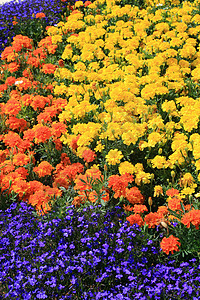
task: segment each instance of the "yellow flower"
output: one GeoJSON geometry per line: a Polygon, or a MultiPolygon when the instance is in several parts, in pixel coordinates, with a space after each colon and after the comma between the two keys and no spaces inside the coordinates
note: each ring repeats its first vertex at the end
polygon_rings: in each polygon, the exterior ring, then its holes
{"type": "Polygon", "coordinates": [[[81,1],[76,1],[75,4],[75,8],[79,8],[79,7],[83,6],[83,2],[81,1]]]}
{"type": "Polygon", "coordinates": [[[186,175],[185,173],[181,179],[180,178],[179,185],[182,187],[192,186],[194,182],[194,178],[193,177],[190,173],[186,173],[186,175]]]}
{"type": "Polygon", "coordinates": [[[159,197],[160,195],[164,196],[162,187],[160,185],[156,185],[155,187],[154,185],[154,193],[153,197],[159,197]]]}
{"type": "Polygon", "coordinates": [[[158,155],[154,157],[151,161],[152,167],[155,168],[161,169],[166,167],[166,158],[163,156],[158,155]]]}
{"type": "Polygon", "coordinates": [[[73,51],[71,46],[69,43],[65,48],[65,49],[61,57],[62,57],[63,60],[72,58],[73,51]]]}
{"type": "Polygon", "coordinates": [[[122,152],[117,149],[111,149],[106,156],[106,160],[109,165],[115,165],[120,163],[120,161],[123,157],[123,156],[122,152]]]}
{"type": "Polygon", "coordinates": [[[123,161],[125,162],[120,163],[119,170],[120,175],[127,173],[132,174],[133,174],[135,169],[134,165],[133,165],[129,162],[127,161],[123,161]]]}
{"type": "Polygon", "coordinates": [[[54,89],[54,94],[57,95],[67,94],[67,90],[68,90],[67,86],[64,85],[64,83],[61,83],[60,86],[56,85],[54,89]]]}

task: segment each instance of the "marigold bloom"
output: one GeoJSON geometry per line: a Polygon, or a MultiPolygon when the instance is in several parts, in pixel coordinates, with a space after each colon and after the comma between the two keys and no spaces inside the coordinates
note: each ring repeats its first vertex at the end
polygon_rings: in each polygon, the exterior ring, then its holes
{"type": "Polygon", "coordinates": [[[155,187],[154,185],[154,193],[153,197],[159,197],[160,195],[164,196],[162,187],[160,185],[156,185],[155,187]]]}
{"type": "Polygon", "coordinates": [[[158,225],[161,219],[160,213],[159,215],[157,212],[152,213],[154,212],[151,212],[145,216],[144,221],[149,227],[150,228],[155,228],[156,225],[158,225]]]}
{"type": "Polygon", "coordinates": [[[163,217],[168,214],[168,208],[165,206],[159,206],[157,212],[159,214],[163,217]]]}
{"type": "Polygon", "coordinates": [[[9,120],[8,118],[5,123],[8,127],[9,125],[9,128],[13,130],[17,130],[21,132],[25,131],[24,130],[27,126],[27,121],[23,119],[19,119],[13,116],[11,116],[10,118],[9,116],[9,120]]]}
{"type": "MultiPolygon", "coordinates": [[[[72,163],[74,164],[67,165],[60,171],[59,176],[60,177],[66,178],[66,176],[69,180],[74,181],[79,173],[82,173],[84,170],[84,166],[80,163],[72,163]]],[[[83,176],[85,176],[84,174],[83,176]]]]}
{"type": "Polygon", "coordinates": [[[30,161],[30,159],[28,155],[21,153],[17,153],[19,154],[15,154],[13,158],[13,164],[17,166],[22,166],[27,165],[30,161]]]}
{"type": "Polygon", "coordinates": [[[127,161],[123,161],[125,162],[120,163],[119,167],[119,171],[120,175],[127,173],[132,174],[133,174],[135,169],[134,165],[127,161]]]}
{"type": "Polygon", "coordinates": [[[128,186],[128,183],[133,181],[133,176],[129,174],[124,174],[120,176],[118,175],[113,175],[109,177],[108,182],[108,187],[112,189],[115,192],[114,197],[115,198],[122,197],[120,196],[126,197],[126,190],[128,186]]]}
{"type": "Polygon", "coordinates": [[[84,161],[88,163],[94,161],[94,160],[96,157],[96,156],[95,152],[90,149],[85,149],[87,150],[84,150],[82,154],[82,159],[83,157],[84,161]]]}
{"type": "Polygon", "coordinates": [[[16,70],[17,72],[20,66],[17,62],[13,62],[8,65],[8,70],[12,73],[16,72],[16,70]]]}
{"type": "Polygon", "coordinates": [[[178,197],[172,197],[174,198],[169,197],[167,200],[168,204],[168,208],[174,211],[179,210],[181,210],[181,199],[178,197]]]}
{"type": "Polygon", "coordinates": [[[52,135],[50,128],[46,126],[43,126],[39,124],[37,125],[33,128],[35,137],[35,142],[36,144],[43,143],[50,139],[50,138],[52,135]]]}
{"type": "Polygon", "coordinates": [[[177,238],[172,235],[171,234],[168,238],[164,237],[161,242],[160,245],[160,246],[164,253],[165,252],[168,256],[169,254],[169,252],[174,253],[174,251],[179,251],[178,245],[179,246],[181,246],[181,243],[180,243],[178,238],[177,238]]]}
{"type": "Polygon", "coordinates": [[[146,206],[144,205],[139,205],[135,204],[133,210],[135,214],[141,214],[145,212],[146,211],[147,213],[148,210],[146,206]]]}
{"type": "Polygon", "coordinates": [[[106,161],[107,161],[109,165],[115,165],[120,163],[120,161],[123,157],[123,156],[122,152],[117,149],[111,149],[106,156],[106,161]]]}
{"type": "Polygon", "coordinates": [[[37,13],[36,16],[36,18],[41,18],[39,19],[44,18],[47,16],[43,13],[37,13]]]}
{"type": "Polygon", "coordinates": [[[133,214],[126,218],[127,221],[130,222],[130,226],[132,226],[134,224],[138,224],[140,227],[144,225],[144,222],[142,218],[139,214],[133,214]]]}
{"type": "Polygon", "coordinates": [[[52,64],[44,64],[42,67],[41,71],[46,74],[54,74],[55,70],[56,70],[57,66],[52,64]]]}
{"type": "Polygon", "coordinates": [[[129,189],[126,189],[126,192],[125,196],[128,201],[132,204],[134,205],[135,204],[143,204],[144,202],[144,197],[141,193],[139,189],[137,187],[133,187],[129,189]]]}
{"type": "Polygon", "coordinates": [[[12,185],[12,189],[17,195],[18,193],[18,197],[21,199],[26,197],[26,194],[29,189],[29,185],[28,182],[27,182],[24,180],[18,179],[20,180],[14,181],[16,182],[12,185]]]}
{"type": "Polygon", "coordinates": [[[190,224],[193,224],[197,230],[199,230],[200,220],[200,210],[191,209],[193,210],[190,211],[185,213],[185,214],[181,219],[181,223],[182,223],[188,228],[190,228],[190,224]]]}
{"type": "Polygon", "coordinates": [[[179,194],[179,191],[176,189],[172,188],[166,191],[166,195],[172,197],[179,194]]]}
{"type": "Polygon", "coordinates": [[[38,174],[39,177],[43,177],[46,176],[51,175],[52,170],[54,169],[52,165],[48,162],[47,161],[43,161],[37,166],[39,167],[35,167],[34,166],[33,171],[38,174]]]}

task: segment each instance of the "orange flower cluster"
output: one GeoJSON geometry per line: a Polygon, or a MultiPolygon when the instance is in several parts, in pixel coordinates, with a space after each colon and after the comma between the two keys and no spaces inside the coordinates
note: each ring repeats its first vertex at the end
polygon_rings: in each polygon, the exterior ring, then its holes
{"type": "Polygon", "coordinates": [[[133,182],[133,176],[127,173],[124,174],[120,176],[118,175],[113,175],[109,177],[108,182],[108,187],[111,188],[114,193],[114,198],[126,197],[127,193],[127,188],[129,183],[133,182]]]}

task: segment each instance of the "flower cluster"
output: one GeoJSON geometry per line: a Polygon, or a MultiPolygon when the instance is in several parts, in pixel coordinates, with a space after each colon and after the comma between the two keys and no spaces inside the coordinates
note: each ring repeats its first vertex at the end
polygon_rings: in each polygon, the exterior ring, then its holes
{"type": "Polygon", "coordinates": [[[129,227],[127,222],[123,222],[124,214],[119,206],[102,214],[101,210],[92,206],[84,209],[80,214],[71,206],[62,219],[57,218],[47,221],[39,220],[33,216],[33,208],[24,203],[18,204],[14,203],[5,211],[0,211],[0,223],[1,227],[0,234],[0,292],[4,299],[15,299],[20,295],[21,299],[127,299],[199,299],[199,273],[200,269],[196,259],[178,264],[171,260],[166,259],[159,261],[159,246],[156,240],[146,238],[137,225],[129,227]]]}
{"type": "MultiPolygon", "coordinates": [[[[120,204],[128,213],[127,219],[131,225],[136,224],[154,230],[159,223],[166,231],[167,237],[161,241],[162,250],[167,254],[181,251],[185,249],[184,235],[179,236],[170,234],[169,229],[173,221],[179,220],[185,232],[195,229],[198,234],[200,221],[198,198],[195,196],[199,189],[200,176],[199,93],[199,16],[198,11],[199,1],[178,3],[173,0],[170,6],[163,1],[162,5],[148,1],[142,9],[137,6],[112,0],[99,0],[92,2],[77,1],[70,9],[70,14],[55,25],[47,27],[45,35],[41,35],[39,42],[26,35],[16,34],[10,46],[5,48],[1,55],[0,76],[0,188],[3,196],[16,193],[18,199],[34,206],[39,213],[46,214],[56,200],[66,196],[66,207],[69,201],[78,208],[92,203],[99,204],[106,208],[120,204]],[[73,195],[73,199],[69,199],[69,195],[73,195]]],[[[44,12],[38,12],[34,17],[39,22],[44,19],[44,12]]],[[[199,253],[200,245],[195,245],[195,252],[199,253]]]]}

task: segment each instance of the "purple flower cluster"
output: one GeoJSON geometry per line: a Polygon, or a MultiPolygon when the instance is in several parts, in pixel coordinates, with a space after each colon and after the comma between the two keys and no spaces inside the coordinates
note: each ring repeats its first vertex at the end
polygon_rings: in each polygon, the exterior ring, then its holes
{"type": "Polygon", "coordinates": [[[70,206],[64,217],[50,220],[38,219],[33,215],[34,209],[24,203],[19,204],[14,203],[5,211],[0,211],[0,299],[124,299],[200,299],[199,285],[200,273],[200,263],[195,259],[180,264],[166,259],[161,261],[159,242],[154,240],[147,239],[137,226],[130,226],[125,220],[125,216],[119,207],[103,212],[97,207],[84,208],[82,212],[78,212],[70,206]]]}

